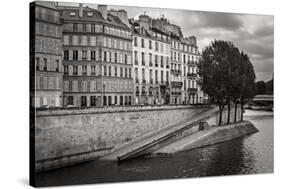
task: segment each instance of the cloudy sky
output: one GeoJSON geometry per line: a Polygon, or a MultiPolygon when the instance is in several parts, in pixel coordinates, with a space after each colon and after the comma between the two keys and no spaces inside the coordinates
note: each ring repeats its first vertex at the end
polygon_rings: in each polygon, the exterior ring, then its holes
{"type": "MultiPolygon", "coordinates": [[[[121,6],[109,6],[109,8],[118,9],[125,9],[128,13],[129,18],[133,18],[137,19],[139,15],[145,13],[153,18],[157,18],[164,14],[164,17],[170,20],[170,22],[181,26],[184,36],[196,35],[200,51],[214,39],[229,40],[233,42],[238,47],[249,55],[254,67],[256,73],[257,81],[262,80],[267,81],[272,78],[273,70],[273,45],[274,40],[273,33],[274,28],[273,17],[274,16],[241,14],[233,14],[210,12],[190,11],[186,10],[166,9],[135,7],[121,6]]],[[[91,7],[96,8],[96,5],[91,5],[91,7]]]]}

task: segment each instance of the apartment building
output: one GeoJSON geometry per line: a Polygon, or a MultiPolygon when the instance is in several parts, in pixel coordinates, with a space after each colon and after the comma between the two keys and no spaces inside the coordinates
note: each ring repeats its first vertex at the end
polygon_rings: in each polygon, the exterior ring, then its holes
{"type": "Polygon", "coordinates": [[[60,16],[56,3],[52,2],[35,1],[31,6],[31,15],[34,16],[35,24],[31,32],[31,33],[35,34],[31,38],[31,73],[35,73],[32,77],[35,82],[32,86],[35,87],[35,94],[31,97],[33,107],[37,107],[48,106],[57,107],[62,106],[62,28],[60,20],[60,16]]]}
{"type": "Polygon", "coordinates": [[[128,22],[127,13],[122,10],[120,13],[122,16],[121,20],[117,15],[118,11],[115,11],[111,14],[106,5],[98,5],[98,9],[93,9],[89,7],[84,7],[81,3],[78,7],[60,7],[62,17],[63,31],[63,68],[64,72],[63,77],[64,106],[74,106],[85,107],[94,106],[131,105],[133,102],[133,87],[132,44],[131,29],[127,26],[128,22]]]}
{"type": "Polygon", "coordinates": [[[133,70],[134,86],[134,104],[168,104],[170,100],[169,98],[170,94],[170,38],[168,34],[152,26],[152,20],[149,16],[145,15],[140,15],[138,20],[129,20],[132,28],[133,42],[132,48],[133,52],[133,64],[134,72],[133,70]]]}

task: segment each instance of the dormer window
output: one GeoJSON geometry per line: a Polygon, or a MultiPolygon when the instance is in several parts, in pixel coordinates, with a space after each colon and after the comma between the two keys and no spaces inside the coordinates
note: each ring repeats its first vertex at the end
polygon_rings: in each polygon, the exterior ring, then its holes
{"type": "Polygon", "coordinates": [[[76,16],[76,13],[75,12],[71,12],[70,15],[71,16],[76,16]]]}
{"type": "Polygon", "coordinates": [[[88,16],[90,17],[94,15],[93,14],[92,12],[88,12],[87,15],[88,16]]]}

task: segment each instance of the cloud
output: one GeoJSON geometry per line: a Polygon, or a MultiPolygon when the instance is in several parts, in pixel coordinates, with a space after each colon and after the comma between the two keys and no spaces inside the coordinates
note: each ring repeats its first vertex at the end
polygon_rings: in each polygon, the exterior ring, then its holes
{"type": "Polygon", "coordinates": [[[198,13],[197,13],[202,26],[205,28],[213,28],[226,30],[230,30],[234,31],[239,29],[239,28],[243,27],[243,22],[237,16],[225,13],[207,12],[200,12],[198,13]]]}
{"type": "MultiPolygon", "coordinates": [[[[273,47],[274,37],[274,21],[273,16],[262,15],[242,14],[224,13],[212,12],[194,11],[170,9],[151,8],[141,7],[119,6],[109,6],[109,8],[118,9],[123,9],[127,11],[130,18],[137,18],[141,14],[146,14],[153,18],[158,18],[163,14],[170,22],[181,26],[184,36],[196,35],[199,49],[201,50],[205,47],[210,44],[210,42],[216,39],[232,41],[235,45],[248,54],[256,72],[257,80],[266,80],[271,79],[273,71],[274,45],[273,47]]],[[[97,8],[94,4],[93,8],[97,8]]]]}

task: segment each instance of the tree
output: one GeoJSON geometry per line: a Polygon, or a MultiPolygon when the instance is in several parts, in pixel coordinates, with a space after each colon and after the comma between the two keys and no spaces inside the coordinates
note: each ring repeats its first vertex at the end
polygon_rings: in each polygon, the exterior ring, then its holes
{"type": "MultiPolygon", "coordinates": [[[[227,98],[228,114],[227,121],[228,125],[230,123],[231,105],[232,102],[237,103],[237,100],[239,98],[241,83],[241,77],[240,72],[241,64],[240,66],[241,60],[240,50],[231,43],[230,47],[228,50],[228,58],[229,64],[228,73],[228,77],[227,84],[228,82],[227,89],[227,98]]],[[[237,105],[236,103],[236,107],[235,111],[237,111],[237,105]]],[[[236,115],[235,113],[235,117],[236,119],[236,115]]]]}
{"type": "Polygon", "coordinates": [[[199,74],[202,79],[200,83],[204,92],[208,94],[211,99],[219,106],[219,122],[218,126],[222,124],[222,113],[225,106],[229,101],[229,88],[231,77],[229,74],[231,71],[230,67],[232,55],[234,48],[233,44],[230,42],[218,40],[220,41],[215,41],[205,48],[202,53],[202,59],[199,63],[198,68],[199,66],[199,74]]]}
{"type": "Polygon", "coordinates": [[[259,81],[255,83],[255,90],[256,92],[254,93],[259,94],[265,94],[266,92],[266,83],[263,81],[259,81]]]}
{"type": "Polygon", "coordinates": [[[240,100],[241,106],[241,121],[243,121],[243,106],[245,102],[246,101],[254,97],[255,95],[255,80],[256,78],[253,66],[247,54],[245,54],[242,50],[241,55],[241,63],[240,61],[241,67],[241,82],[240,100]]]}
{"type": "Polygon", "coordinates": [[[202,59],[198,65],[199,69],[199,74],[202,79],[200,83],[204,92],[208,94],[212,101],[219,106],[219,125],[223,124],[222,123],[222,114],[223,110],[226,105],[228,106],[228,114],[227,123],[230,123],[230,117],[231,103],[234,102],[235,104],[235,115],[234,122],[236,122],[237,107],[239,102],[241,103],[241,120],[243,120],[243,107],[244,101],[249,99],[253,97],[255,93],[255,73],[253,67],[247,54],[242,51],[242,52],[229,41],[219,41],[221,40],[213,42],[203,50],[202,55],[202,59]]]}

